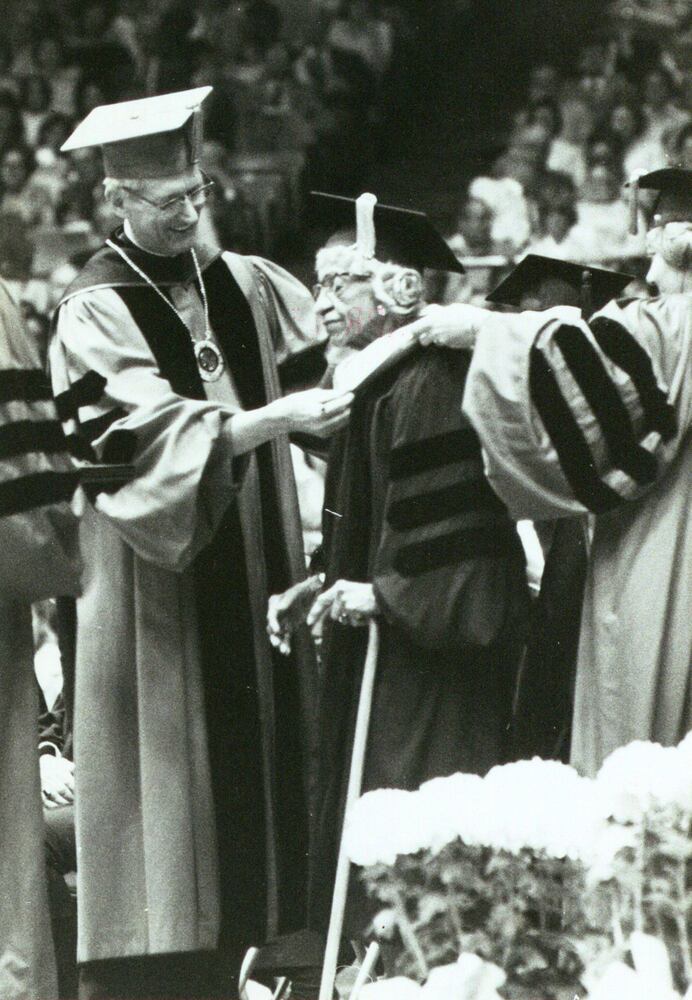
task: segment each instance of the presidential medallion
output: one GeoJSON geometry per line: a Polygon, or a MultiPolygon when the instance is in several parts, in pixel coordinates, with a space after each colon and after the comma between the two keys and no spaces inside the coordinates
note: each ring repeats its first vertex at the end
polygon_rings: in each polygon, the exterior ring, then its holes
{"type": "Polygon", "coordinates": [[[212,382],[218,380],[224,369],[224,360],[221,352],[214,342],[209,339],[195,342],[194,349],[197,362],[201,378],[205,381],[212,382]]]}

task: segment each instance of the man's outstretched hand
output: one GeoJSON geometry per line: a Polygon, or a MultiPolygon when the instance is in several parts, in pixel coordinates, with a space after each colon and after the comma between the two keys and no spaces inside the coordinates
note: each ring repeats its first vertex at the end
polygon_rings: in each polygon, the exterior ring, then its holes
{"type": "Polygon", "coordinates": [[[286,395],[271,404],[275,414],[284,423],[287,433],[302,433],[327,438],[347,425],[354,394],[324,389],[311,389],[286,395]]]}

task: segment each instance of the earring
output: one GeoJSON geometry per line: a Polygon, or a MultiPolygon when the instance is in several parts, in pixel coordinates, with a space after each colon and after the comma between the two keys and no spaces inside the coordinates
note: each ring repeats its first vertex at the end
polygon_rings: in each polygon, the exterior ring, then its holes
{"type": "Polygon", "coordinates": [[[376,313],[377,311],[378,315],[382,317],[386,314],[386,310],[383,304],[378,304],[376,308],[376,313]]]}

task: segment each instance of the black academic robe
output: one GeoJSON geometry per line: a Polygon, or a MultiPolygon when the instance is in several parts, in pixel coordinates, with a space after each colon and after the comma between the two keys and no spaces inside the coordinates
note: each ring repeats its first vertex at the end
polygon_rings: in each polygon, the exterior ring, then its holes
{"type": "MultiPolygon", "coordinates": [[[[517,663],[527,617],[529,600],[522,547],[505,509],[485,481],[478,438],[460,411],[469,356],[466,352],[418,348],[365,383],[357,395],[348,429],[334,442],[329,461],[324,520],[327,585],[340,578],[373,583],[380,614],[381,642],[362,790],[388,786],[413,789],[428,779],[460,771],[482,773],[503,760],[517,663]]],[[[311,923],[318,929],[326,926],[340,833],[356,711],[366,647],[366,630],[329,622],[323,644],[323,683],[320,718],[318,804],[314,834],[309,898],[311,923]]]]}

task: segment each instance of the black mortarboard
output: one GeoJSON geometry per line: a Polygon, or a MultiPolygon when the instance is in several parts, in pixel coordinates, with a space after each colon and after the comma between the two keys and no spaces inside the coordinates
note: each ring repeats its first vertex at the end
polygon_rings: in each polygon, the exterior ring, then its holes
{"type": "MultiPolygon", "coordinates": [[[[389,261],[422,271],[426,268],[434,270],[464,273],[464,268],[441,235],[434,227],[425,213],[376,203],[373,216],[376,240],[375,256],[379,261],[389,261]]],[[[332,230],[352,229],[356,221],[356,199],[314,191],[310,195],[316,199],[316,205],[321,221],[332,230]]]]}
{"type": "Polygon", "coordinates": [[[620,293],[634,279],[631,275],[611,270],[589,266],[529,253],[486,297],[486,301],[520,307],[525,296],[533,295],[540,301],[538,308],[543,309],[558,305],[578,305],[586,317],[620,293]]]}
{"type": "Polygon", "coordinates": [[[639,188],[655,190],[658,194],[654,208],[655,213],[661,216],[660,222],[664,223],[674,221],[690,221],[692,217],[692,170],[679,167],[670,167],[656,170],[639,177],[637,182],[639,188]]]}

